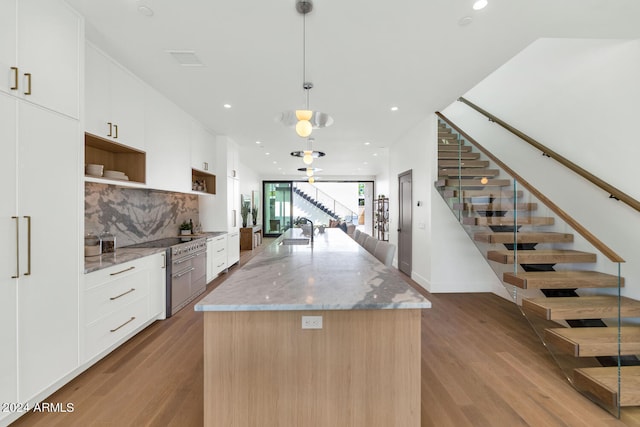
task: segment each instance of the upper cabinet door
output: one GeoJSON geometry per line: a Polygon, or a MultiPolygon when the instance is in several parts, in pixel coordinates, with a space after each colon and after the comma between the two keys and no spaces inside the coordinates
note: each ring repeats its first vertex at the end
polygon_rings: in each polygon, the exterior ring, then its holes
{"type": "Polygon", "coordinates": [[[17,89],[11,89],[16,87],[19,79],[18,70],[11,67],[17,68],[17,56],[16,51],[17,45],[16,34],[17,36],[16,21],[16,0],[0,0],[0,91],[17,94],[17,89]]]}
{"type": "Polygon", "coordinates": [[[115,141],[132,147],[144,150],[145,146],[144,123],[145,109],[144,99],[145,93],[143,83],[134,76],[117,64],[112,62],[110,68],[110,78],[111,112],[113,123],[118,127],[114,129],[115,141]]]}
{"type": "MultiPolygon", "coordinates": [[[[19,82],[18,96],[29,101],[74,118],[79,118],[80,76],[81,71],[80,62],[81,52],[82,18],[62,0],[20,0],[17,4],[17,62],[19,82]]],[[[3,5],[8,2],[3,0],[3,5]]]]}
{"type": "Polygon", "coordinates": [[[207,172],[215,175],[215,164],[216,140],[215,136],[208,131],[199,123],[192,119],[191,134],[191,164],[192,168],[207,172]]]}
{"type": "Polygon", "coordinates": [[[86,44],[85,57],[85,130],[89,133],[99,136],[109,136],[110,99],[109,86],[109,74],[110,60],[94,47],[90,44],[86,44]]]}
{"type": "Polygon", "coordinates": [[[144,150],[145,146],[144,121],[144,84],[114,61],[92,45],[87,42],[86,49],[86,119],[85,128],[87,132],[136,149],[144,150]]]}

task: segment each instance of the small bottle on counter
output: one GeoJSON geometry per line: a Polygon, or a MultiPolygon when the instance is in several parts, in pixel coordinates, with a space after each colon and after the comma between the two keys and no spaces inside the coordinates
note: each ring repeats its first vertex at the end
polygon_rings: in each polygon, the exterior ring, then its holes
{"type": "Polygon", "coordinates": [[[84,239],[84,256],[86,257],[93,256],[97,256],[101,255],[102,251],[101,242],[100,238],[92,233],[87,233],[84,239]]]}
{"type": "Polygon", "coordinates": [[[116,240],[114,235],[107,231],[104,231],[100,236],[102,248],[102,253],[111,253],[115,252],[116,246],[116,240]]]}

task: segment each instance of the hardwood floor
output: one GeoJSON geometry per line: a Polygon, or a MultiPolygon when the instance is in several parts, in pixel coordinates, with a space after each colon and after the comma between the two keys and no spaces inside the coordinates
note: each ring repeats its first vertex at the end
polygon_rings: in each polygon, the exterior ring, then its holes
{"type": "MultiPolygon", "coordinates": [[[[434,306],[422,312],[422,426],[619,426],[624,424],[576,392],[567,382],[559,369],[515,305],[492,294],[426,294],[434,306]]],[[[30,413],[15,422],[13,426],[201,426],[203,421],[203,316],[189,306],[167,320],[156,322],[46,400],[52,403],[74,403],[73,413],[30,413]]],[[[241,253],[241,265],[252,257],[251,250],[241,253]]],[[[209,285],[208,290],[218,285],[228,276],[222,275],[209,285]]],[[[237,271],[237,266],[230,270],[230,275],[237,271]]]]}

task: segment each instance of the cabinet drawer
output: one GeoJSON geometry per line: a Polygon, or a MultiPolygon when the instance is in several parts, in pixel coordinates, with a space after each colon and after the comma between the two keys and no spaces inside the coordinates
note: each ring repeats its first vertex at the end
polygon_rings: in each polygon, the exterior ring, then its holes
{"type": "Polygon", "coordinates": [[[127,262],[86,274],[84,275],[85,288],[87,290],[113,280],[123,278],[137,273],[141,270],[149,268],[153,265],[154,256],[148,256],[127,262]]]}
{"type": "Polygon", "coordinates": [[[85,306],[86,320],[85,324],[90,324],[103,317],[118,310],[122,307],[127,305],[133,301],[147,296],[149,292],[149,270],[144,269],[133,273],[85,291],[85,306]]]}
{"type": "Polygon", "coordinates": [[[215,274],[217,274],[224,270],[227,266],[227,258],[225,253],[224,252],[222,256],[218,256],[213,259],[212,267],[214,275],[215,274]]]}
{"type": "MultiPolygon", "coordinates": [[[[212,251],[211,256],[215,257],[220,256],[225,252],[226,252],[226,248],[227,244],[225,239],[220,241],[214,241],[212,247],[211,245],[212,251]]],[[[226,254],[223,255],[226,256],[226,254]]]]}
{"type": "Polygon", "coordinates": [[[92,358],[109,347],[116,343],[144,323],[148,318],[148,298],[142,298],[124,307],[108,316],[102,318],[86,328],[85,353],[86,359],[92,358]]]}

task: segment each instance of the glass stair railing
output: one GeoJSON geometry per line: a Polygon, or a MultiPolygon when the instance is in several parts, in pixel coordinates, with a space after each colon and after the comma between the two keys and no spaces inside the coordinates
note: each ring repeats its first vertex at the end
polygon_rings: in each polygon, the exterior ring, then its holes
{"type": "Polygon", "coordinates": [[[530,185],[438,112],[440,118],[438,129],[438,179],[434,185],[473,242],[502,282],[510,297],[518,306],[574,387],[619,418],[621,408],[640,405],[640,341],[640,302],[620,296],[625,279],[621,276],[621,265],[624,261],[530,185]]]}

